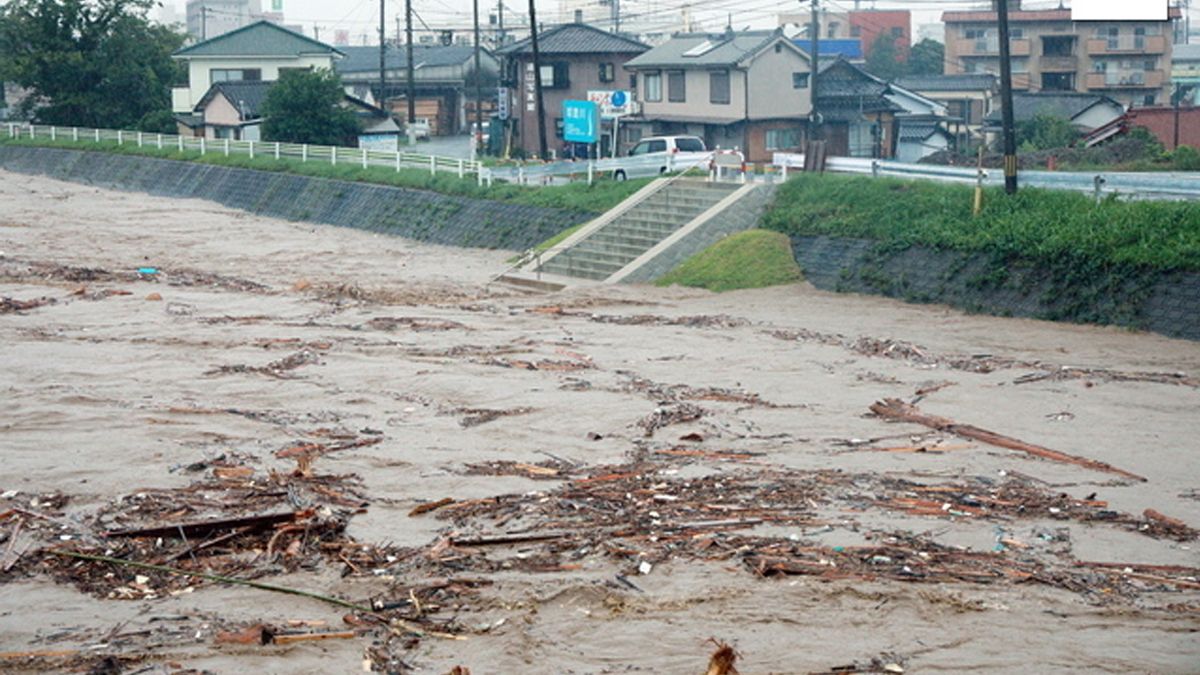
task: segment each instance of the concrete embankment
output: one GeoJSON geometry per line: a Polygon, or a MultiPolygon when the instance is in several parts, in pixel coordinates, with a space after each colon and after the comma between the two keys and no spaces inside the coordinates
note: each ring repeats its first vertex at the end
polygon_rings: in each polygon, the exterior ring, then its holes
{"type": "Polygon", "coordinates": [[[595,214],[447,195],[434,192],[228,167],[202,163],[53,148],[0,146],[0,168],[119,190],[143,192],[158,196],[205,199],[260,215],[376,231],[438,244],[519,250],[533,246],[564,229],[589,219],[595,214]]]}
{"type": "Polygon", "coordinates": [[[824,236],[792,236],[794,254],[808,281],[824,290],[877,294],[922,303],[943,303],[969,311],[999,315],[1115,325],[1148,330],[1172,337],[1200,340],[1200,272],[1165,272],[1116,266],[1103,270],[1062,269],[1015,260],[997,260],[986,254],[956,251],[917,245],[900,248],[884,246],[875,240],[824,236]]]}

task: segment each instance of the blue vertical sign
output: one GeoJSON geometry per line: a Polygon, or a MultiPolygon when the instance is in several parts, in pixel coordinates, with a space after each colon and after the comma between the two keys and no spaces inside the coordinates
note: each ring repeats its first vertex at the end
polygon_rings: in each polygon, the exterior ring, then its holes
{"type": "Polygon", "coordinates": [[[584,143],[596,143],[599,135],[599,109],[596,103],[591,101],[573,100],[564,100],[563,105],[563,137],[565,141],[584,143]]]}

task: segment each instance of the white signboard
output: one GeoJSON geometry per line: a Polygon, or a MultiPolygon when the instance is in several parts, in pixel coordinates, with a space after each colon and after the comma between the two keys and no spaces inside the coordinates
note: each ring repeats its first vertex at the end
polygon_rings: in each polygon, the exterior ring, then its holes
{"type": "Polygon", "coordinates": [[[1079,21],[1167,21],[1169,15],[1168,0],[1143,0],[1136,2],[1129,0],[1073,0],[1071,8],[1071,20],[1079,21]]]}
{"type": "Polygon", "coordinates": [[[586,99],[599,105],[601,118],[614,118],[632,114],[633,110],[632,97],[628,91],[620,90],[589,90],[586,99]]]}

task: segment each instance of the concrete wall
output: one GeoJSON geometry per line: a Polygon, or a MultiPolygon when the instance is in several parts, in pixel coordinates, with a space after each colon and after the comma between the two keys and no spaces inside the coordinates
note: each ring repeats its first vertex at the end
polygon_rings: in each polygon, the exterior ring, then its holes
{"type": "Polygon", "coordinates": [[[593,218],[594,214],[450,196],[424,191],[217,166],[195,162],[176,161],[96,152],[0,145],[0,168],[114,189],[145,192],[158,196],[205,199],[266,216],[365,229],[439,244],[519,250],[529,248],[566,228],[593,218]]]}
{"type": "Polygon", "coordinates": [[[871,240],[824,237],[793,237],[793,252],[808,281],[824,290],[886,295],[910,301],[945,303],[968,311],[1084,323],[1114,324],[1149,330],[1173,337],[1200,340],[1200,273],[1152,273],[1129,271],[1083,282],[1076,279],[1064,280],[1056,271],[1015,261],[1000,267],[986,255],[913,246],[903,250],[887,251],[871,240]]]}

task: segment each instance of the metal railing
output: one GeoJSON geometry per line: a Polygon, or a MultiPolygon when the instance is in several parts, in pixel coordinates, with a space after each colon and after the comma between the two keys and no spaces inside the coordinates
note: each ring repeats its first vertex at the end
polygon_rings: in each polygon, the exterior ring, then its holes
{"type": "MultiPolygon", "coordinates": [[[[1080,172],[1024,170],[1019,172],[1020,184],[1032,187],[1090,193],[1099,198],[1112,194],[1123,198],[1142,199],[1200,199],[1200,172],[1080,172]]],[[[864,158],[830,157],[825,167],[828,171],[866,175],[917,178],[947,182],[1001,186],[1004,182],[1002,172],[972,168],[924,164],[914,164],[864,158]]],[[[804,154],[776,153],[773,162],[782,168],[781,176],[786,179],[787,167],[803,167],[804,154]]]]}
{"type": "Polygon", "coordinates": [[[473,174],[481,185],[488,179],[488,170],[477,161],[402,151],[392,151],[332,146],[244,140],[222,139],[134,131],[9,123],[7,127],[8,137],[13,138],[46,139],[51,141],[90,144],[113,142],[120,146],[126,145],[163,150],[190,151],[205,155],[246,156],[250,158],[265,157],[352,166],[393,168],[398,172],[405,168],[427,171],[432,175],[449,172],[463,178],[473,174]]]}

